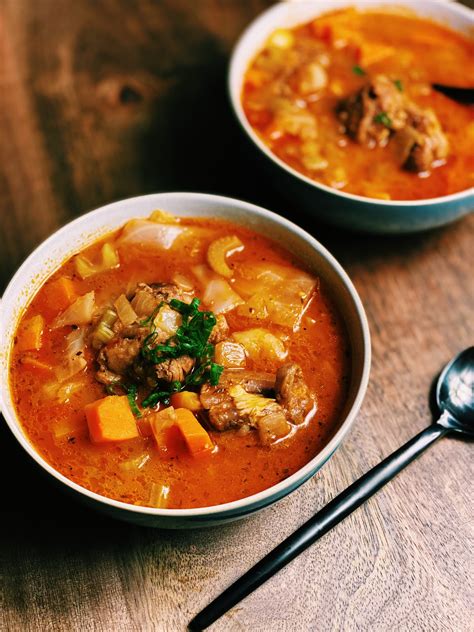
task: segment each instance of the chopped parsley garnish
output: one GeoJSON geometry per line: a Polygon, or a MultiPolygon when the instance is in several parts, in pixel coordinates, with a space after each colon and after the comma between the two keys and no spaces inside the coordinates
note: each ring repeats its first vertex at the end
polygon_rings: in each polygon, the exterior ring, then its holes
{"type": "Polygon", "coordinates": [[[401,92],[403,92],[404,89],[403,84],[401,80],[397,79],[398,80],[394,80],[393,82],[397,89],[401,92]]]}
{"type": "Polygon", "coordinates": [[[359,76],[363,76],[366,75],[366,71],[361,67],[358,65],[354,65],[352,68],[353,73],[359,76]]]}
{"type": "Polygon", "coordinates": [[[137,386],[133,384],[132,385],[125,387],[127,394],[128,401],[131,409],[136,418],[140,418],[142,415],[138,407],[136,402],[137,392],[137,386]]]}
{"type": "Polygon", "coordinates": [[[383,125],[389,129],[392,125],[392,121],[386,112],[381,112],[374,116],[373,120],[375,123],[379,123],[383,125]]]}
{"type": "Polygon", "coordinates": [[[181,381],[174,381],[167,384],[162,381],[142,402],[142,407],[152,407],[160,402],[169,403],[170,397],[173,393],[184,390],[189,387],[198,387],[207,381],[216,386],[223,371],[223,367],[213,362],[214,346],[208,341],[217,319],[211,311],[199,311],[200,299],[194,298],[190,305],[174,298],[169,303],[169,307],[179,313],[182,317],[182,322],[175,334],[162,343],[155,344],[158,334],[152,318],[147,319],[146,324],[150,325],[150,334],[145,338],[141,350],[141,356],[148,363],[154,365],[185,356],[192,357],[195,361],[194,366],[190,373],[181,381]]]}

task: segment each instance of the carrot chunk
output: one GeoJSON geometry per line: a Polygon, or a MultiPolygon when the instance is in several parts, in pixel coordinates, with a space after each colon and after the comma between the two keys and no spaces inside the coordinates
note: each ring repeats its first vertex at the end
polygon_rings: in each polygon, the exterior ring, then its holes
{"type": "Polygon", "coordinates": [[[171,456],[177,454],[185,449],[193,456],[198,456],[210,452],[215,448],[209,435],[189,409],[168,407],[162,411],[154,414],[150,420],[152,431],[159,449],[167,453],[171,456]]]}
{"type": "Polygon", "coordinates": [[[91,440],[95,443],[115,442],[129,440],[139,436],[137,425],[129,404],[127,396],[119,396],[111,395],[91,403],[85,406],[85,412],[91,440]]]}
{"type": "Polygon", "coordinates": [[[40,350],[42,343],[42,338],[45,322],[43,316],[37,315],[23,322],[18,333],[17,348],[19,351],[40,350]]]}
{"type": "Polygon", "coordinates": [[[76,300],[78,296],[75,290],[73,281],[70,278],[63,276],[46,285],[44,292],[47,302],[47,304],[59,312],[64,310],[76,300]]]}
{"type": "Polygon", "coordinates": [[[179,408],[175,410],[177,417],[177,421],[176,422],[182,434],[187,445],[188,449],[193,456],[197,456],[213,450],[214,449],[214,445],[209,435],[199,422],[191,411],[185,408],[179,408]]]}
{"type": "Polygon", "coordinates": [[[174,393],[171,397],[171,403],[173,407],[178,408],[184,408],[189,410],[193,412],[197,412],[203,408],[199,398],[198,394],[191,391],[180,391],[182,392],[174,393]]]}

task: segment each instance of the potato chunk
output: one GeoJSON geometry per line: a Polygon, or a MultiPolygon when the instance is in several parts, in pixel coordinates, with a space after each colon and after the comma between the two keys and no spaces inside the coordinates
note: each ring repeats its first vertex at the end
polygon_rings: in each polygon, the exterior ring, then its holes
{"type": "Polygon", "coordinates": [[[225,367],[226,368],[244,368],[246,365],[246,355],[244,346],[238,342],[226,341],[218,343],[215,347],[215,355],[214,359],[216,363],[225,367]]]}

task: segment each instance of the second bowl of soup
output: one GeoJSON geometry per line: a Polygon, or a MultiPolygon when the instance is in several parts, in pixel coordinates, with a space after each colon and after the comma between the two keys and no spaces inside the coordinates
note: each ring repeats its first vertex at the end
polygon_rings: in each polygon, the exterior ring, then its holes
{"type": "Polygon", "coordinates": [[[246,31],[236,47],[231,64],[229,82],[232,103],[243,129],[270,160],[271,173],[280,172],[276,184],[305,209],[331,222],[355,228],[385,232],[402,232],[422,229],[445,223],[471,210],[473,204],[474,164],[471,148],[474,138],[474,111],[469,104],[457,102],[436,90],[433,85],[445,84],[468,88],[474,86],[472,28],[474,23],[471,10],[458,5],[430,0],[397,2],[367,0],[351,3],[338,1],[282,3],[264,13],[246,31]]]}

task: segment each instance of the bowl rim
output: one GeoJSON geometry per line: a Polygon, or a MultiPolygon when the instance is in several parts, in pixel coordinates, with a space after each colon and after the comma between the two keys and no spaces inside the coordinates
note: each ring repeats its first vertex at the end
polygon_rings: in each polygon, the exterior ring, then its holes
{"type": "MultiPolygon", "coordinates": [[[[128,198],[104,205],[84,214],[61,227],[37,246],[16,271],[5,290],[0,305],[2,322],[5,300],[15,300],[23,288],[15,289],[24,269],[32,264],[40,251],[43,261],[49,245],[83,225],[92,217],[103,216],[105,226],[108,215],[126,206],[149,200],[151,205],[159,204],[160,200],[178,200],[185,207],[186,201],[199,200],[204,202],[210,200],[220,204],[223,208],[229,207],[273,222],[306,242],[335,272],[348,293],[355,309],[362,340],[362,368],[352,404],[339,427],[329,441],[311,460],[289,477],[262,491],[234,501],[206,507],[175,509],[157,508],[134,505],[98,494],[72,481],[58,471],[45,460],[29,441],[21,428],[21,423],[13,405],[9,406],[3,396],[3,391],[11,396],[9,382],[0,389],[0,411],[13,434],[24,450],[49,474],[79,494],[108,507],[146,516],[184,518],[235,515],[240,509],[240,515],[244,515],[279,500],[314,474],[334,452],[355,421],[367,389],[371,362],[371,341],[367,317],[359,295],[348,275],[331,253],[310,234],[289,220],[264,208],[242,200],[214,194],[183,192],[164,192],[128,198]]],[[[11,350],[11,340],[5,342],[8,361],[11,350]]],[[[57,270],[60,263],[55,263],[47,277],[57,270]]]]}
{"type": "MultiPolygon", "coordinates": [[[[317,0],[288,0],[284,2],[279,2],[265,10],[249,23],[238,39],[232,51],[227,74],[227,90],[232,109],[239,123],[248,136],[263,153],[270,160],[294,177],[315,188],[349,201],[360,202],[389,208],[396,207],[402,210],[410,211],[415,207],[423,207],[462,200],[472,194],[474,187],[467,188],[457,192],[442,196],[413,200],[387,200],[364,196],[340,190],[310,178],[287,164],[269,149],[250,124],[244,112],[241,101],[242,78],[237,68],[241,56],[247,56],[249,38],[262,29],[269,17],[287,10],[289,6],[299,4],[314,4],[315,17],[332,11],[328,8],[323,9],[317,0]]],[[[455,0],[422,0],[423,4],[446,9],[447,13],[456,13],[474,23],[474,11],[466,6],[458,4],[455,0]]],[[[420,3],[413,0],[357,0],[357,4],[376,9],[390,6],[403,5],[416,11],[420,8],[420,3]]],[[[354,0],[340,0],[334,8],[341,8],[354,6],[354,0]]],[[[260,48],[255,47],[246,64],[254,58],[260,48]]]]}

